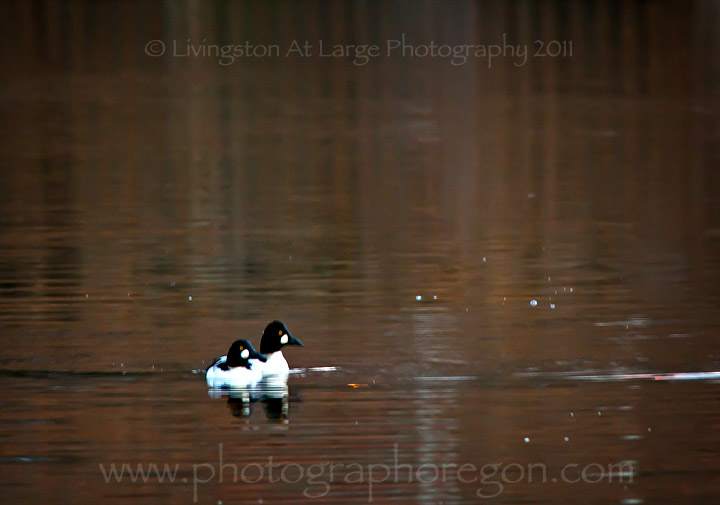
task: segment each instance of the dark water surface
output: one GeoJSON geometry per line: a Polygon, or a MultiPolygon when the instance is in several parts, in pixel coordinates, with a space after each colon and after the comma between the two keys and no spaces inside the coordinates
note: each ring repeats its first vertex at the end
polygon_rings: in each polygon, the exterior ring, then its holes
{"type": "Polygon", "coordinates": [[[720,371],[720,16],[715,2],[528,2],[378,3],[79,2],[5,2],[0,7],[0,125],[0,499],[3,503],[424,504],[487,503],[713,504],[720,494],[720,382],[715,375],[663,375],[720,371]],[[199,370],[241,336],[258,343],[264,324],[277,317],[306,345],[286,353],[293,368],[287,417],[258,402],[250,409],[209,395],[199,370]],[[385,43],[402,37],[415,46],[507,43],[573,48],[567,56],[476,58],[454,66],[449,58],[385,53],[363,65],[341,57],[241,57],[223,66],[217,57],[182,55],[188,45],[266,44],[287,49],[294,40],[342,44],[385,43]],[[112,463],[177,468],[174,478],[104,478],[112,463]],[[154,39],[166,45],[162,58],[145,54],[154,39]]]}

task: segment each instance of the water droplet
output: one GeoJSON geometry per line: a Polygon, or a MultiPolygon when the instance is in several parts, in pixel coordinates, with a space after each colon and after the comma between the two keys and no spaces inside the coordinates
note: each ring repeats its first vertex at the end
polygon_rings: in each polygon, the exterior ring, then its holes
{"type": "Polygon", "coordinates": [[[537,300],[533,299],[530,301],[530,305],[534,307],[537,306],[538,303],[537,300]]]}
{"type": "Polygon", "coordinates": [[[192,296],[188,296],[188,300],[191,301],[192,301],[192,296]]]}
{"type": "Polygon", "coordinates": [[[570,415],[570,417],[574,417],[574,412],[571,412],[570,415]]]}
{"type": "Polygon", "coordinates": [[[435,300],[437,300],[437,295],[434,295],[433,298],[435,300]]]}
{"type": "Polygon", "coordinates": [[[554,303],[551,303],[550,306],[551,309],[555,309],[556,307],[554,303]]]}
{"type": "Polygon", "coordinates": [[[564,441],[567,442],[569,441],[569,437],[564,437],[564,441]]]}
{"type": "Polygon", "coordinates": [[[525,443],[529,443],[530,442],[530,438],[529,437],[525,437],[524,440],[525,443]]]}
{"type": "Polygon", "coordinates": [[[422,296],[420,295],[418,295],[415,297],[416,301],[420,301],[422,300],[422,296]]]}
{"type": "Polygon", "coordinates": [[[485,262],[486,262],[486,257],[482,257],[482,261],[485,262]]]}

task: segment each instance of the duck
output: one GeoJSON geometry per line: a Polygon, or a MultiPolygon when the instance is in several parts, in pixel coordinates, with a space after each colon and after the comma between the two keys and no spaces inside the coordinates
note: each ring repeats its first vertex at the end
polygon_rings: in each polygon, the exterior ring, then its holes
{"type": "Polygon", "coordinates": [[[276,320],[267,325],[262,336],[260,346],[260,352],[267,358],[266,360],[252,359],[250,361],[254,370],[256,368],[262,372],[263,380],[266,382],[274,377],[281,376],[287,376],[289,373],[289,366],[282,352],[282,348],[286,346],[303,346],[302,342],[291,334],[283,322],[276,320]]]}
{"type": "Polygon", "coordinates": [[[267,357],[263,354],[256,351],[248,340],[241,339],[233,342],[226,355],[216,359],[206,370],[206,380],[209,387],[214,388],[229,388],[234,389],[253,388],[262,378],[262,372],[253,363],[263,363],[267,361],[267,357]]]}

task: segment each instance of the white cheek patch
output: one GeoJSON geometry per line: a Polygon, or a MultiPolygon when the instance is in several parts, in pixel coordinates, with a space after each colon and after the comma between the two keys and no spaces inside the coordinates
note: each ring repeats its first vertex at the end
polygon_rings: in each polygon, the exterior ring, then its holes
{"type": "Polygon", "coordinates": [[[247,359],[249,356],[249,351],[246,349],[244,349],[240,354],[242,359],[247,359]]]}
{"type": "Polygon", "coordinates": [[[281,337],[280,342],[283,346],[284,345],[288,343],[289,339],[288,335],[286,334],[285,334],[281,337]]]}

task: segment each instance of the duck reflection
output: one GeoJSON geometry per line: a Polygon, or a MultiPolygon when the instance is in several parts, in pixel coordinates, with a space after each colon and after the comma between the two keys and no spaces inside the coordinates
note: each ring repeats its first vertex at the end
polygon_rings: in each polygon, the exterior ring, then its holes
{"type": "Polygon", "coordinates": [[[289,416],[289,393],[286,376],[284,380],[262,381],[253,387],[233,388],[227,387],[211,388],[207,391],[211,398],[220,398],[227,397],[227,405],[234,417],[247,418],[252,417],[257,403],[262,403],[266,418],[272,420],[287,420],[289,416]]]}
{"type": "Polygon", "coordinates": [[[244,418],[248,418],[252,417],[253,411],[253,405],[249,399],[244,395],[238,396],[228,395],[227,405],[234,417],[244,418]]]}
{"type": "Polygon", "coordinates": [[[273,419],[283,420],[289,418],[289,396],[286,375],[284,384],[264,384],[262,399],[267,419],[273,419]]]}

